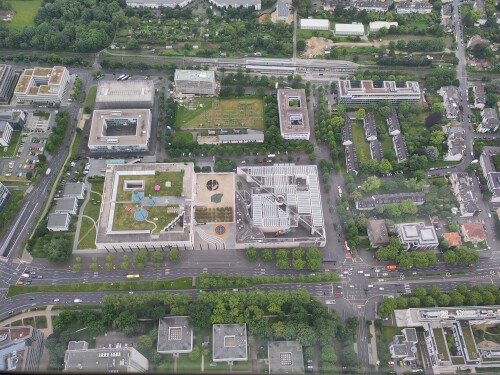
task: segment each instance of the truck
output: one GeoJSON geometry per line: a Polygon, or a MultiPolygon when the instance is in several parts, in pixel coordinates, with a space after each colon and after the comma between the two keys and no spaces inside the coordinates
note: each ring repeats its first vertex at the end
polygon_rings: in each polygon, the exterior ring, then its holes
{"type": "Polygon", "coordinates": [[[385,267],[387,268],[385,269],[390,270],[394,270],[398,267],[395,265],[389,265],[385,267]]]}
{"type": "Polygon", "coordinates": [[[49,167],[46,171],[46,175],[48,176],[49,174],[50,176],[51,170],[49,167]]]}

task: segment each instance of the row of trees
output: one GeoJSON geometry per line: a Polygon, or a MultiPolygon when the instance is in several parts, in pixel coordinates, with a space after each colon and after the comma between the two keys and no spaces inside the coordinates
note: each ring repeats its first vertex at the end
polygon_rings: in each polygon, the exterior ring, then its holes
{"type": "Polygon", "coordinates": [[[273,249],[257,249],[251,246],[246,252],[247,258],[251,261],[255,261],[260,258],[264,261],[269,261],[276,260],[276,267],[279,269],[288,269],[290,266],[297,270],[307,269],[316,270],[320,268],[322,263],[322,253],[317,247],[310,247],[306,249],[300,248],[294,248],[293,250],[285,249],[271,250],[273,249]],[[290,260],[290,255],[291,257],[291,263],[290,260]]]}
{"type": "Polygon", "coordinates": [[[485,286],[479,285],[475,285],[471,288],[463,284],[456,287],[456,290],[448,293],[441,292],[440,288],[436,285],[428,289],[420,287],[415,288],[410,296],[402,296],[395,298],[384,298],[379,308],[378,313],[380,317],[385,318],[389,317],[395,309],[400,309],[424,307],[469,306],[495,305],[500,303],[500,290],[496,285],[490,284],[485,286]]]}
{"type": "Polygon", "coordinates": [[[390,41],[388,47],[390,49],[411,52],[415,52],[419,51],[424,52],[440,52],[444,50],[445,46],[445,39],[439,38],[420,40],[412,40],[406,41],[404,40],[390,41]]]}
{"type": "Polygon", "coordinates": [[[55,120],[55,124],[52,128],[52,131],[47,141],[45,148],[49,153],[54,154],[62,144],[67,131],[70,125],[71,120],[70,113],[66,111],[59,111],[56,115],[55,120]]]}

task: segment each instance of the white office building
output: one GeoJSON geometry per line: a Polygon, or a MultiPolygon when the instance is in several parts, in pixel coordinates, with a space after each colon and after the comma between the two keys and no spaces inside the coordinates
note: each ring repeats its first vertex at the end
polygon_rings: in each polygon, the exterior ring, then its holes
{"type": "Polygon", "coordinates": [[[346,24],[336,23],[335,26],[335,35],[340,36],[363,36],[365,32],[364,26],[362,23],[358,23],[346,24]]]}
{"type": "Polygon", "coordinates": [[[216,90],[215,75],[214,71],[186,70],[176,70],[174,78],[176,93],[181,94],[214,95],[216,90]]]}
{"type": "Polygon", "coordinates": [[[149,145],[151,129],[151,111],[148,109],[123,109],[119,110],[94,110],[88,144],[89,150],[94,153],[113,152],[147,152],[149,149],[149,145]]]}
{"type": "Polygon", "coordinates": [[[13,129],[11,125],[8,122],[0,120],[0,146],[5,147],[9,146],[11,138],[12,138],[13,129]]]}
{"type": "Polygon", "coordinates": [[[285,139],[301,139],[308,140],[310,136],[310,128],[308,116],[307,102],[304,89],[282,89],[278,91],[278,103],[280,126],[281,135],[285,139]]]}
{"type": "Polygon", "coordinates": [[[408,223],[396,224],[395,227],[400,241],[406,248],[406,250],[414,249],[427,250],[436,249],[439,244],[438,238],[435,230],[433,226],[426,226],[425,223],[420,222],[418,223],[408,223]]]}
{"type": "Polygon", "coordinates": [[[61,103],[69,87],[69,73],[65,66],[55,66],[52,68],[44,68],[36,67],[31,69],[27,69],[23,71],[14,90],[14,94],[18,102],[53,103],[61,103]]]}
{"type": "Polygon", "coordinates": [[[305,18],[300,20],[300,28],[306,30],[324,30],[326,31],[330,29],[330,24],[328,19],[305,19],[305,18]]]}
{"type": "Polygon", "coordinates": [[[419,102],[422,98],[421,91],[418,82],[412,81],[401,82],[389,81],[378,81],[364,80],[360,81],[346,80],[338,80],[338,98],[340,104],[365,104],[374,103],[387,100],[395,104],[402,102],[419,102]]]}
{"type": "Polygon", "coordinates": [[[158,9],[159,7],[174,8],[178,6],[182,8],[190,4],[194,0],[126,0],[127,6],[134,8],[146,7],[149,8],[158,9]]]}
{"type": "Polygon", "coordinates": [[[237,8],[241,7],[246,8],[254,7],[256,11],[257,10],[261,10],[261,0],[209,0],[209,3],[219,8],[228,8],[232,7],[233,8],[237,8]]]}

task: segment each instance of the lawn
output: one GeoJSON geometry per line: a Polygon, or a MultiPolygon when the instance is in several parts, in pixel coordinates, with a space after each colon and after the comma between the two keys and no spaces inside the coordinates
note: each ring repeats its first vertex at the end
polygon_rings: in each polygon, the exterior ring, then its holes
{"type": "Polygon", "coordinates": [[[13,131],[12,136],[8,148],[7,146],[7,151],[4,151],[5,147],[0,147],[0,157],[11,157],[15,156],[16,151],[19,144],[19,141],[21,136],[21,132],[19,131],[13,131]]]}
{"type": "Polygon", "coordinates": [[[47,328],[47,319],[44,315],[40,315],[35,317],[36,323],[36,327],[39,329],[43,329],[47,328]]]}
{"type": "Polygon", "coordinates": [[[109,291],[114,291],[118,292],[127,291],[133,291],[172,290],[183,290],[192,289],[192,277],[186,277],[173,280],[139,281],[130,282],[130,281],[83,284],[45,285],[17,286],[13,285],[9,287],[8,297],[30,293],[68,292],[86,292],[109,291]]]}
{"type": "Polygon", "coordinates": [[[10,220],[15,214],[18,210],[19,202],[23,199],[25,191],[20,190],[11,190],[11,195],[0,213],[0,236],[8,225],[7,225],[10,220]]]}
{"type": "Polygon", "coordinates": [[[10,27],[14,29],[22,29],[26,26],[34,26],[34,19],[41,5],[42,1],[40,0],[11,0],[10,3],[15,13],[14,17],[10,23],[10,27]]]}
{"type": "Polygon", "coordinates": [[[114,212],[113,225],[113,231],[134,230],[150,230],[157,234],[166,227],[179,213],[173,212],[167,212],[168,207],[178,207],[177,205],[157,206],[147,206],[143,207],[148,213],[147,219],[143,221],[137,221],[134,217],[134,211],[135,205],[132,203],[116,203],[114,212]],[[131,206],[131,210],[127,212],[124,207],[128,205],[131,206]]]}
{"type": "Polygon", "coordinates": [[[97,86],[91,86],[89,90],[86,97],[84,104],[84,108],[88,107],[89,108],[93,108],[95,101],[97,90],[97,86]]]}
{"type": "Polygon", "coordinates": [[[92,190],[90,197],[90,199],[86,205],[84,211],[84,215],[91,217],[97,222],[99,215],[101,203],[97,203],[101,201],[101,196],[93,191],[92,190]]]}
{"type": "MultiPolygon", "coordinates": [[[[178,359],[177,360],[177,372],[186,373],[197,373],[201,372],[201,358],[195,361],[190,360],[188,354],[180,354],[178,359]]],[[[205,369],[209,364],[209,362],[207,362],[207,358],[205,358],[205,369]]]]}
{"type": "Polygon", "coordinates": [[[365,162],[371,159],[369,145],[365,140],[364,130],[362,124],[354,121],[352,125],[353,141],[356,151],[359,164],[360,163],[365,162]]]}
{"type": "Polygon", "coordinates": [[[175,126],[183,130],[188,130],[200,128],[210,129],[214,128],[218,125],[223,128],[238,128],[263,129],[264,125],[263,120],[263,103],[261,99],[251,99],[247,98],[233,99],[203,98],[195,98],[192,102],[179,105],[177,112],[175,126]]]}
{"type": "Polygon", "coordinates": [[[181,196],[183,185],[183,181],[184,171],[177,172],[156,172],[155,175],[148,175],[120,176],[118,183],[118,189],[116,199],[117,202],[132,202],[132,191],[123,191],[123,187],[124,181],[141,180],[145,181],[144,197],[145,196],[153,195],[151,196],[181,196]],[[154,185],[160,185],[160,191],[154,191],[154,185]],[[166,188],[165,184],[168,180],[171,186],[166,188]]]}
{"type": "Polygon", "coordinates": [[[479,359],[478,353],[477,352],[474,338],[470,327],[462,326],[462,330],[463,336],[467,349],[468,355],[470,360],[475,360],[479,359]]]}
{"type": "Polygon", "coordinates": [[[90,219],[86,217],[82,217],[82,223],[81,223],[79,239],[77,246],[77,249],[93,249],[97,246],[95,244],[96,232],[95,227],[90,219]]]}
{"type": "Polygon", "coordinates": [[[444,338],[443,330],[440,328],[434,328],[433,331],[437,347],[438,354],[440,355],[443,360],[448,361],[449,361],[449,357],[448,350],[446,342],[444,338]]]}

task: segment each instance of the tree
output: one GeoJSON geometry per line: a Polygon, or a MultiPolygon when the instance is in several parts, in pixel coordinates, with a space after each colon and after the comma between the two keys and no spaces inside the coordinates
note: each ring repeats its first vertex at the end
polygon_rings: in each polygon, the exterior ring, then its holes
{"type": "Polygon", "coordinates": [[[381,184],[380,180],[375,176],[369,176],[366,180],[362,185],[361,189],[366,192],[369,192],[376,189],[380,188],[381,184]]]}
{"type": "Polygon", "coordinates": [[[164,258],[164,254],[162,252],[154,251],[151,255],[150,257],[152,262],[156,265],[160,265],[162,262],[164,258]]]}
{"type": "Polygon", "coordinates": [[[247,259],[251,261],[255,261],[258,257],[258,253],[256,249],[257,248],[251,247],[247,249],[246,253],[247,259]]]}
{"type": "Polygon", "coordinates": [[[137,350],[146,357],[149,358],[151,354],[153,347],[153,342],[149,336],[147,335],[141,335],[138,340],[137,346],[137,350]]]}
{"type": "Polygon", "coordinates": [[[404,200],[400,203],[399,208],[402,214],[405,215],[414,216],[418,213],[418,208],[415,204],[411,199],[406,199],[408,200],[404,200]]]}
{"type": "Polygon", "coordinates": [[[180,251],[177,249],[172,249],[168,252],[167,257],[167,258],[170,262],[175,263],[179,263],[181,260],[182,259],[180,251]]]}
{"type": "Polygon", "coordinates": [[[75,263],[72,268],[73,268],[73,271],[77,272],[81,271],[82,266],[80,265],[82,264],[76,263],[75,263]]]}
{"type": "Polygon", "coordinates": [[[436,130],[432,131],[429,141],[431,144],[438,145],[442,144],[444,140],[445,136],[444,132],[441,130],[436,130]]]}
{"type": "Polygon", "coordinates": [[[134,254],[134,262],[137,264],[144,264],[147,262],[148,258],[148,254],[147,250],[143,249],[141,249],[134,254]]]}
{"type": "Polygon", "coordinates": [[[306,264],[308,269],[312,270],[316,270],[320,268],[322,264],[323,257],[321,252],[318,248],[314,247],[309,247],[306,252],[306,264]]]}
{"type": "Polygon", "coordinates": [[[425,121],[425,125],[428,129],[429,128],[439,123],[443,118],[443,114],[439,112],[433,112],[428,115],[425,121]]]}
{"type": "Polygon", "coordinates": [[[52,262],[63,262],[68,260],[71,255],[72,251],[71,244],[66,238],[54,238],[45,245],[43,249],[45,254],[47,254],[48,260],[52,262]]]}
{"type": "Polygon", "coordinates": [[[212,311],[211,307],[207,304],[200,300],[196,300],[189,304],[188,308],[189,322],[192,327],[200,330],[207,329],[211,327],[211,319],[212,311]]]}
{"type": "Polygon", "coordinates": [[[439,156],[439,152],[437,148],[434,146],[427,146],[425,150],[426,155],[429,161],[435,161],[437,160],[439,156]]]}
{"type": "Polygon", "coordinates": [[[447,264],[454,265],[456,265],[458,262],[457,256],[454,250],[449,250],[445,252],[443,256],[444,260],[447,264]]]}
{"type": "Polygon", "coordinates": [[[41,163],[45,163],[47,159],[45,155],[43,153],[39,153],[41,154],[38,154],[38,159],[41,163]]]}
{"type": "Polygon", "coordinates": [[[393,169],[393,167],[391,163],[386,159],[382,159],[379,165],[378,164],[379,173],[383,174],[387,174],[391,172],[393,169]]]}
{"type": "Polygon", "coordinates": [[[379,307],[378,313],[381,318],[387,318],[393,313],[397,306],[396,307],[396,302],[394,298],[389,298],[385,297],[379,307]]]}
{"type": "Polygon", "coordinates": [[[30,171],[29,170],[26,174],[26,178],[27,180],[31,180],[33,176],[33,173],[30,171]]]}
{"type": "Polygon", "coordinates": [[[432,105],[431,110],[433,112],[437,112],[442,114],[446,112],[446,109],[444,105],[443,104],[439,102],[436,102],[432,105]]]}
{"type": "Polygon", "coordinates": [[[363,108],[361,108],[357,110],[355,116],[356,116],[356,120],[360,121],[364,119],[365,117],[365,109],[363,108]]]}
{"type": "Polygon", "coordinates": [[[91,263],[89,267],[89,270],[93,272],[96,272],[98,268],[98,264],[96,263],[91,263]]]}
{"type": "Polygon", "coordinates": [[[188,356],[191,361],[198,361],[200,358],[201,357],[201,353],[200,349],[198,345],[194,345],[192,350],[189,354],[188,356]]]}
{"type": "Polygon", "coordinates": [[[274,259],[273,252],[271,249],[264,249],[261,256],[263,261],[272,261],[274,259]]]}

